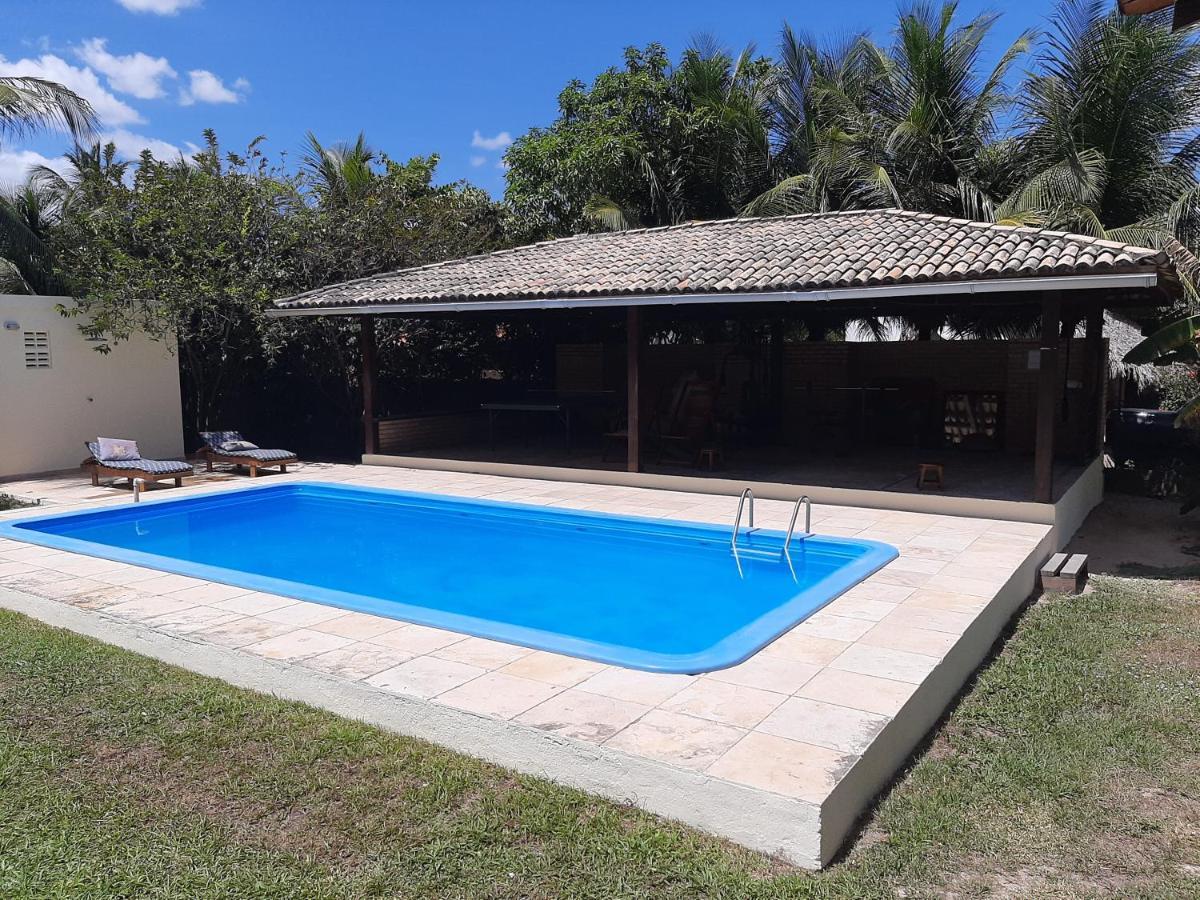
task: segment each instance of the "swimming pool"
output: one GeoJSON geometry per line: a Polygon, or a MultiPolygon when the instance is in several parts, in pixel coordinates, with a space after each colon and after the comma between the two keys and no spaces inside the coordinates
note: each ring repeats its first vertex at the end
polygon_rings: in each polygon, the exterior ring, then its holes
{"type": "Polygon", "coordinates": [[[0,536],[521,645],[649,671],[695,673],[731,666],[740,662],[897,556],[895,548],[875,541],[815,536],[795,541],[783,556],[783,533],[761,530],[739,537],[737,555],[730,550],[731,528],[340,485],[295,482],[228,492],[17,520],[0,526],[0,536]]]}

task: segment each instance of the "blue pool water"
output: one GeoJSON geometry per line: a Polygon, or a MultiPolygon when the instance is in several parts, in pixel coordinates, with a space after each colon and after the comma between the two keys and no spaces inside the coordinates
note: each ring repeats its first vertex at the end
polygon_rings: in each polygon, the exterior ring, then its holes
{"type": "Polygon", "coordinates": [[[781,555],[783,533],[760,531],[739,539],[739,554],[730,552],[730,528],[326,484],[293,483],[226,493],[19,520],[0,527],[2,536],[532,647],[650,671],[696,673],[737,664],[898,555],[895,549],[879,542],[816,536],[794,541],[787,559],[781,555]]]}

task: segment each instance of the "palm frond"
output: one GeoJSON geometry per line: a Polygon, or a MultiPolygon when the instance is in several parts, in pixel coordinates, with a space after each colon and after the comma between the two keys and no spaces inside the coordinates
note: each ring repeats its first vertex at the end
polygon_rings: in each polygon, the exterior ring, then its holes
{"type": "Polygon", "coordinates": [[[634,212],[624,209],[614,201],[609,198],[597,195],[590,198],[584,206],[584,215],[610,231],[618,231],[641,227],[634,212]]]}

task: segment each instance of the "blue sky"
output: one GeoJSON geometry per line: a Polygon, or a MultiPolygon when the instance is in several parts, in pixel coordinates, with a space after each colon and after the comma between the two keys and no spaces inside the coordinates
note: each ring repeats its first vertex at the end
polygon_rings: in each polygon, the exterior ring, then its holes
{"type": "MultiPolygon", "coordinates": [[[[90,99],[102,118],[101,132],[129,157],[145,145],[166,156],[200,142],[202,128],[214,127],[226,149],[239,150],[261,133],[271,154],[297,157],[305,132],[312,129],[324,143],[351,139],[363,129],[370,144],[396,158],[436,152],[440,155],[439,181],[467,178],[499,196],[503,190],[502,152],[506,142],[531,127],[554,120],[557,94],[571,77],[588,81],[606,67],[620,63],[622,48],[659,40],[675,55],[697,34],[709,32],[734,49],[753,41],[761,52],[773,52],[782,21],[814,34],[836,36],[867,30],[884,41],[899,5],[891,0],[837,0],[833,2],[677,2],[614,0],[599,3],[543,2],[386,2],[382,0],[253,0],[2,0],[4,31],[0,41],[0,75],[37,74],[64,82],[90,99]]],[[[1041,27],[1050,4],[1019,0],[1001,4],[961,0],[960,16],[1003,7],[990,47],[996,55],[1024,28],[1041,27]]],[[[14,182],[30,163],[55,159],[65,147],[65,138],[53,135],[27,139],[7,137],[0,146],[0,182],[14,182]]]]}

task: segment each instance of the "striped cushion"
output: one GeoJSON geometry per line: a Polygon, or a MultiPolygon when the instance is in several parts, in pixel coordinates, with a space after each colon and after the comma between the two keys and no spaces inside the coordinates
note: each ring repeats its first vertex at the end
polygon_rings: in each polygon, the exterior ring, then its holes
{"type": "MultiPolygon", "coordinates": [[[[190,474],[194,471],[192,465],[188,462],[176,460],[152,460],[144,459],[113,461],[102,461],[100,464],[110,469],[130,471],[139,471],[151,474],[190,474]]],[[[87,447],[93,458],[99,461],[98,453],[100,448],[96,442],[85,442],[87,447]]]]}

